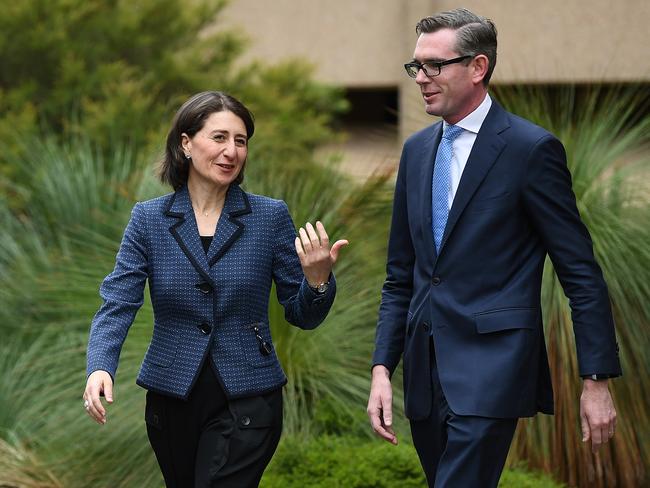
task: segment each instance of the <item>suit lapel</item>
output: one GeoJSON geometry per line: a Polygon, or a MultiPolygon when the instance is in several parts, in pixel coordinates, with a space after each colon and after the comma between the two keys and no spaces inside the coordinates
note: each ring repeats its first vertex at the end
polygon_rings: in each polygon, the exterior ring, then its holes
{"type": "Polygon", "coordinates": [[[168,229],[195,269],[199,272],[204,279],[214,285],[213,281],[210,275],[210,269],[224,254],[241,235],[245,226],[237,218],[251,212],[250,204],[244,191],[237,185],[231,185],[227,193],[222,212],[217,225],[213,239],[206,255],[200,240],[198,230],[187,187],[177,190],[172,197],[168,206],[164,212],[166,216],[173,219],[173,223],[168,229]]]}
{"type": "Polygon", "coordinates": [[[440,247],[441,253],[448,238],[462,213],[492,166],[507,143],[499,134],[509,127],[505,111],[493,100],[490,110],[479,131],[462,174],[450,211],[440,247]]]}
{"type": "Polygon", "coordinates": [[[208,261],[204,250],[200,241],[198,230],[187,187],[183,187],[177,190],[173,196],[167,209],[164,213],[175,220],[169,228],[170,232],[182,250],[196,270],[200,273],[205,280],[214,284],[210,277],[208,261]]]}
{"type": "Polygon", "coordinates": [[[207,254],[207,260],[211,268],[228,250],[232,245],[241,235],[245,227],[238,217],[252,212],[251,207],[245,192],[237,185],[231,185],[227,193],[223,209],[216,228],[214,237],[207,254]]]}
{"type": "Polygon", "coordinates": [[[423,221],[423,237],[425,245],[425,249],[431,249],[431,264],[437,259],[437,252],[433,238],[432,221],[432,181],[435,159],[435,155],[442,136],[442,121],[431,126],[431,131],[422,148],[422,152],[420,157],[422,162],[421,167],[420,179],[422,200],[421,214],[423,221]]]}

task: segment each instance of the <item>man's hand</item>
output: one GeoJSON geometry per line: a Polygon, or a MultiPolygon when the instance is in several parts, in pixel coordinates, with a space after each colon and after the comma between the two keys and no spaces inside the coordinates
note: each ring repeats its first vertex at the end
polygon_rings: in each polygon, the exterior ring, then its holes
{"type": "Polygon", "coordinates": [[[608,389],[608,380],[602,380],[596,381],[589,379],[584,379],[583,388],[580,401],[580,411],[582,432],[583,436],[582,441],[587,443],[591,438],[592,446],[592,452],[596,453],[601,446],[614,436],[616,428],[616,413],[611,395],[608,389]]]}
{"type": "Polygon", "coordinates": [[[392,428],[392,388],[388,369],[382,365],[376,365],[372,371],[372,378],[371,389],[367,409],[368,414],[372,428],[379,436],[395,445],[398,443],[397,437],[392,428]]]}

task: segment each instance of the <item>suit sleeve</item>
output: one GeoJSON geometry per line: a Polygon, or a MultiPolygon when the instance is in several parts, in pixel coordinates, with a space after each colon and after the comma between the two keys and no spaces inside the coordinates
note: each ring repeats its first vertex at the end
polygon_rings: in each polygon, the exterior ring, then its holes
{"type": "Polygon", "coordinates": [[[87,375],[97,370],[105,370],[115,379],[121,349],[130,327],[144,299],[144,288],[148,273],[148,261],[145,243],[144,233],[141,227],[145,218],[140,204],[135,204],[118,252],[114,269],[104,280],[100,288],[100,293],[103,303],[92,321],[87,351],[87,375]]]}
{"type": "Polygon", "coordinates": [[[621,374],[614,325],[607,287],[600,268],[594,256],[591,237],[580,217],[572,187],[571,176],[567,166],[565,150],[560,141],[548,134],[536,143],[529,156],[523,199],[528,214],[543,241],[570,304],[578,357],[580,375],[601,374],[616,376],[621,374]]]}
{"type": "Polygon", "coordinates": [[[395,187],[392,218],[389,238],[386,277],[382,290],[382,294],[375,340],[375,350],[373,356],[373,366],[380,364],[386,366],[392,374],[399,362],[404,348],[404,341],[408,311],[412,296],[413,286],[413,271],[415,259],[415,253],[408,223],[407,190],[406,145],[402,154],[395,187]]]}
{"type": "Polygon", "coordinates": [[[285,317],[288,322],[303,329],[312,329],[318,326],[326,317],[334,301],[336,290],[336,281],[333,274],[330,274],[328,289],[322,296],[311,290],[304,276],[295,247],[296,230],[285,202],[279,202],[275,214],[275,223],[274,228],[276,236],[273,253],[273,278],[275,282],[278,300],[285,310],[285,317]]]}

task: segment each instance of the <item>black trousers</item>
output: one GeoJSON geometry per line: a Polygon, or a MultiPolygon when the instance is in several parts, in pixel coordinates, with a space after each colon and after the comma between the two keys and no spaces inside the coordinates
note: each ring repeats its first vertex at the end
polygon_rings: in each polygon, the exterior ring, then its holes
{"type": "Polygon", "coordinates": [[[282,389],[259,396],[232,400],[228,400],[207,359],[187,401],[166,396],[151,391],[147,392],[145,418],[149,440],[157,459],[168,488],[240,488],[257,487],[264,471],[271,459],[280,439],[282,427],[282,389]]]}
{"type": "Polygon", "coordinates": [[[413,441],[430,487],[443,488],[482,488],[497,487],[505,462],[518,420],[456,415],[449,407],[441,387],[437,370],[434,346],[431,341],[430,346],[432,370],[431,374],[433,394],[432,411],[427,419],[410,422],[413,441]]]}

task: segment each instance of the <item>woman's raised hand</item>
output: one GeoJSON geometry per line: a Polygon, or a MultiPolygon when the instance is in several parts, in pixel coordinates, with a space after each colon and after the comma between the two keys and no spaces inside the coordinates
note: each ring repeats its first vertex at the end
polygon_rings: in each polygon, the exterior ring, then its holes
{"type": "Polygon", "coordinates": [[[307,222],[305,226],[299,229],[299,235],[295,240],[296,251],[300,260],[305,277],[309,285],[314,288],[323,283],[327,282],[333,266],[337,260],[341,248],[349,243],[346,239],[338,240],[330,247],[328,235],[322,223],[317,220],[315,229],[311,223],[307,222]]]}

